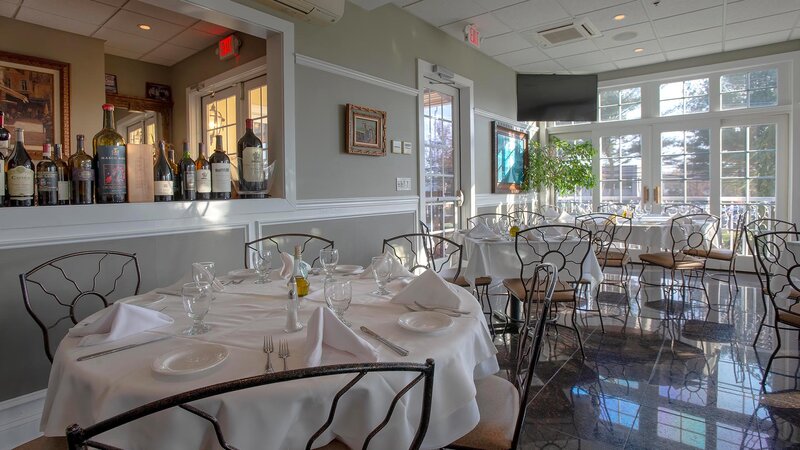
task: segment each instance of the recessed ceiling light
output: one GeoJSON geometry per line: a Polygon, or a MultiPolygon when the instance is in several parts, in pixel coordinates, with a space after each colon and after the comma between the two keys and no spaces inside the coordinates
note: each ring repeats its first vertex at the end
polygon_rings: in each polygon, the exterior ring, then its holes
{"type": "Polygon", "coordinates": [[[625,14],[618,14],[613,17],[614,20],[619,21],[623,20],[627,17],[626,16],[625,14]]]}
{"type": "Polygon", "coordinates": [[[139,29],[147,31],[151,29],[151,26],[146,24],[139,24],[137,25],[139,29]]]}
{"type": "Polygon", "coordinates": [[[636,53],[640,53],[644,51],[644,49],[642,48],[635,48],[634,51],[636,53]]]}

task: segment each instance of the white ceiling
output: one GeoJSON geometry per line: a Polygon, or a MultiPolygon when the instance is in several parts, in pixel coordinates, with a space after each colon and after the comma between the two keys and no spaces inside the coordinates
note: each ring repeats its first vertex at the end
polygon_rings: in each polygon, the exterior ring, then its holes
{"type": "Polygon", "coordinates": [[[213,44],[231,32],[228,29],[134,0],[0,0],[0,15],[35,24],[104,40],[106,53],[147,62],[170,66],[213,44]],[[151,30],[140,30],[138,24],[150,25],[151,30]]]}
{"type": "Polygon", "coordinates": [[[463,41],[463,28],[471,23],[476,25],[482,36],[480,50],[519,72],[544,73],[594,73],[734,50],[800,38],[800,0],[476,0],[350,0],[368,10],[391,2],[463,41]],[[603,35],[593,39],[546,48],[540,48],[530,36],[535,32],[570,23],[586,17],[603,35]],[[618,13],[626,16],[621,22],[613,19],[618,13]]]}

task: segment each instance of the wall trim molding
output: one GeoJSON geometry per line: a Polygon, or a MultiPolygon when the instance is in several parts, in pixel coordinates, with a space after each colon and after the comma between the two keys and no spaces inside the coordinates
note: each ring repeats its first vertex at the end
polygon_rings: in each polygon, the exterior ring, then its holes
{"type": "Polygon", "coordinates": [[[44,389],[0,402],[0,450],[12,449],[24,443],[34,439],[42,435],[38,428],[43,410],[46,393],[46,389],[44,389]]]}
{"type": "Polygon", "coordinates": [[[474,108],[473,111],[475,115],[481,116],[489,119],[503,122],[522,127],[526,125],[525,124],[514,119],[497,114],[492,112],[477,108],[474,108]]]}
{"type": "Polygon", "coordinates": [[[348,78],[374,85],[415,97],[419,95],[419,90],[408,86],[352,69],[308,56],[296,53],[295,60],[297,64],[338,75],[348,78]]]}

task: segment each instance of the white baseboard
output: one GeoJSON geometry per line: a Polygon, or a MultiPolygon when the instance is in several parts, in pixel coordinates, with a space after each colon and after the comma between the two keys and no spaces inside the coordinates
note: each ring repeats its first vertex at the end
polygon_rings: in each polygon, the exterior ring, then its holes
{"type": "Polygon", "coordinates": [[[39,429],[46,393],[45,389],[0,402],[0,450],[9,450],[42,435],[39,429]]]}

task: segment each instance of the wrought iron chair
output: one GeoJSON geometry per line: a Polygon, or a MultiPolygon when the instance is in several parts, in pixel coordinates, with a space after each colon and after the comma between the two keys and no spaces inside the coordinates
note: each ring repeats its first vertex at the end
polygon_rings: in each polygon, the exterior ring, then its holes
{"type": "Polygon", "coordinates": [[[521,226],[523,228],[531,227],[545,224],[545,217],[541,214],[536,212],[521,210],[517,210],[509,213],[521,226]]]}
{"type": "Polygon", "coordinates": [[[524,304],[525,299],[530,298],[529,290],[535,288],[531,284],[531,269],[543,263],[552,263],[558,271],[558,279],[552,299],[556,306],[560,303],[572,303],[571,327],[575,334],[582,356],[585,357],[582,341],[576,320],[577,311],[583,310],[577,306],[581,293],[587,299],[589,284],[583,281],[583,270],[585,261],[591,249],[591,232],[578,227],[567,225],[544,225],[519,231],[515,239],[515,251],[520,262],[520,274],[518,278],[504,279],[503,284],[507,291],[509,300],[514,299],[524,304]]]}
{"type": "Polygon", "coordinates": [[[296,245],[300,245],[303,254],[308,255],[307,251],[310,251],[313,258],[307,256],[303,259],[313,267],[319,262],[319,251],[325,249],[331,249],[335,248],[334,241],[315,235],[299,233],[286,233],[267,236],[248,242],[244,243],[244,253],[245,267],[249,268],[249,260],[248,256],[250,251],[258,251],[258,244],[265,245],[272,250],[274,255],[278,255],[282,252],[286,252],[293,255],[294,249],[296,245]]]}
{"type": "Polygon", "coordinates": [[[92,312],[106,307],[121,298],[138,294],[141,280],[141,275],[136,255],[122,252],[97,250],[76,252],[57,257],[19,275],[23,299],[28,312],[42,331],[45,354],[49,360],[53,362],[53,349],[50,342],[58,343],[66,332],[64,325],[73,326],[92,312]],[[80,273],[82,269],[93,267],[95,263],[97,270],[92,272],[80,273]],[[94,307],[81,305],[94,299],[94,307]],[[50,335],[59,327],[64,328],[55,336],[50,335]],[[34,284],[42,294],[32,292],[34,284]],[[47,300],[49,307],[37,307],[47,300]],[[53,317],[54,313],[62,314],[66,308],[66,315],[53,317]],[[52,279],[57,276],[60,280],[52,279]]]}
{"type": "Polygon", "coordinates": [[[447,447],[455,449],[514,449],[518,448],[530,395],[530,387],[541,352],[543,337],[557,283],[558,270],[554,264],[543,263],[528,267],[526,288],[523,300],[523,314],[518,343],[510,382],[498,376],[491,376],[476,382],[476,399],[480,413],[480,421],[476,427],[466,435],[447,447]]]}
{"type": "Polygon", "coordinates": [[[670,204],[664,204],[662,207],[662,212],[669,215],[680,214],[680,215],[695,214],[701,214],[706,213],[705,209],[699,205],[686,203],[672,203],[670,204]]]}
{"type": "Polygon", "coordinates": [[[757,260],[760,265],[771,302],[775,313],[773,326],[776,330],[777,343],[766,366],[761,384],[765,385],[774,359],[796,359],[800,358],[797,354],[778,356],[781,346],[780,328],[795,331],[800,331],[800,281],[798,274],[800,270],[800,232],[769,232],[754,236],[754,244],[757,260]]]}
{"type": "MultiPolygon", "coordinates": [[[[736,257],[743,238],[747,215],[746,211],[738,215],[735,226],[730,249],[724,249],[712,246],[708,249],[688,249],[683,252],[689,255],[701,257],[710,259],[728,262],[727,276],[725,280],[730,286],[732,280],[737,292],[739,291],[738,281],[736,277],[736,257]]],[[[715,279],[720,279],[712,276],[710,276],[715,279]]]]}
{"type": "Polygon", "coordinates": [[[632,219],[608,213],[592,213],[576,217],[576,224],[592,233],[592,242],[597,259],[604,273],[609,269],[619,269],[619,280],[604,279],[598,286],[598,291],[595,298],[600,301],[600,288],[604,285],[615,286],[624,289],[626,300],[630,301],[629,283],[630,278],[627,266],[630,259],[628,244],[628,239],[631,233],[631,227],[632,219]]]}
{"type": "Polygon", "coordinates": [[[764,218],[751,221],[744,226],[745,241],[748,248],[748,252],[752,255],[754,263],[754,270],[760,283],[762,304],[764,313],[761,318],[759,327],[752,345],[755,347],[762,331],[763,327],[773,328],[772,323],[766,323],[766,320],[769,315],[771,304],[766,301],[769,294],[765,281],[765,277],[762,271],[761,266],[756,257],[755,244],[755,236],[763,233],[776,231],[787,232],[797,232],[796,224],[786,221],[775,219],[764,218]]]}
{"type": "Polygon", "coordinates": [[[430,269],[438,273],[449,282],[456,284],[469,286],[461,275],[463,246],[451,240],[439,235],[433,235],[421,233],[412,233],[384,239],[382,248],[382,252],[389,250],[401,261],[405,264],[407,269],[412,273],[418,269],[430,269]]]}
{"type": "Polygon", "coordinates": [[[429,234],[430,234],[430,230],[429,226],[424,222],[425,221],[419,220],[420,229],[420,233],[429,234]]]}
{"type": "Polygon", "coordinates": [[[467,219],[468,228],[474,227],[479,221],[483,221],[485,224],[491,228],[495,227],[500,221],[506,221],[509,225],[514,219],[513,215],[498,213],[484,213],[482,214],[478,214],[467,219]]]}
{"type": "Polygon", "coordinates": [[[84,428],[76,424],[67,428],[67,439],[70,450],[89,448],[108,449],[116,448],[93,440],[96,436],[156,413],[177,407],[208,421],[221,447],[230,449],[235,448],[225,439],[223,426],[213,415],[198,408],[190,403],[211,397],[263,386],[306,379],[318,380],[323,377],[339,376],[351,374],[355,375],[341,388],[332,400],[327,419],[307,441],[305,448],[310,450],[318,439],[324,435],[333,422],[339,403],[358,382],[369,374],[399,372],[405,372],[410,375],[418,374],[398,391],[388,407],[388,411],[382,421],[365,436],[362,448],[367,449],[372,440],[390,421],[396,406],[410,391],[422,381],[422,389],[419,424],[413,440],[409,446],[410,450],[420,448],[427,430],[431,412],[434,372],[434,360],[428,359],[425,364],[413,363],[386,363],[352,364],[325,366],[277,372],[215,384],[170,396],[138,407],[84,428]]]}

